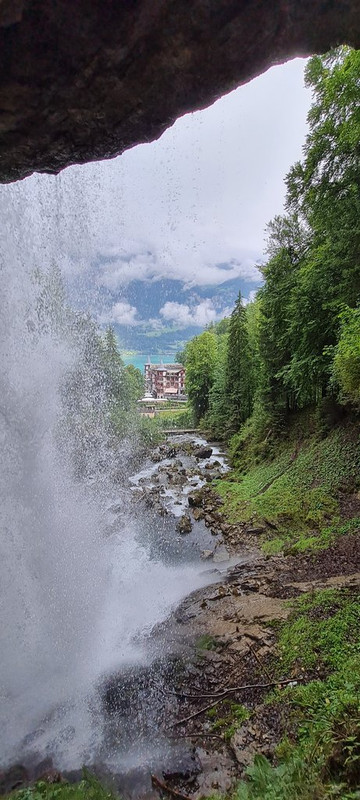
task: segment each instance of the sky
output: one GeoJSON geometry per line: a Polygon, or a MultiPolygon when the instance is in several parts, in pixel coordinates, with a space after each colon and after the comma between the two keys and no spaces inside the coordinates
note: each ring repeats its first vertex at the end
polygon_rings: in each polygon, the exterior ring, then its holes
{"type": "MultiPolygon", "coordinates": [[[[285,174],[293,163],[300,158],[307,130],[306,118],[311,98],[303,83],[304,59],[296,59],[286,64],[276,67],[217,101],[208,109],[183,116],[155,142],[135,147],[116,159],[68,168],[57,176],[33,176],[16,185],[31,221],[34,259],[39,249],[43,260],[59,260],[71,286],[97,314],[100,322],[120,322],[131,327],[142,323],[135,301],[129,301],[127,293],[130,282],[137,279],[147,286],[165,277],[180,280],[184,288],[219,286],[229,279],[241,277],[249,284],[248,298],[260,281],[258,266],[264,256],[264,233],[267,222],[283,210],[285,174]]],[[[157,324],[203,325],[217,318],[220,313],[207,297],[192,305],[172,298],[159,309],[157,324]]]]}

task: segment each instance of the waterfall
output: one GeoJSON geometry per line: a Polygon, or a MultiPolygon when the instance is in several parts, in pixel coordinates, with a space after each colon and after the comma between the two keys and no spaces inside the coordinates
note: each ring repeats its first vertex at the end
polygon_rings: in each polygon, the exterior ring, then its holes
{"type": "MultiPolygon", "coordinates": [[[[0,255],[0,273],[2,308],[0,327],[1,398],[0,403],[1,470],[0,479],[0,594],[1,622],[0,694],[1,698],[0,764],[5,765],[32,752],[54,756],[59,766],[74,767],[90,761],[101,742],[101,715],[97,704],[96,685],[108,672],[148,659],[144,638],[154,625],[166,617],[175,603],[203,582],[196,564],[170,565],[150,557],[148,550],[138,540],[137,522],[127,513],[109,527],[107,508],[121,493],[104,474],[93,474],[90,482],[75,477],[70,456],[59,449],[59,422],[62,412],[61,392],[66,374],[77,365],[78,351],[50,329],[37,330],[36,311],[38,288],[33,278],[35,269],[47,269],[55,261],[61,268],[66,259],[59,232],[64,224],[66,199],[59,190],[61,179],[42,176],[0,190],[0,205],[4,232],[0,255]]],[[[118,457],[126,461],[126,450],[118,457]]]]}

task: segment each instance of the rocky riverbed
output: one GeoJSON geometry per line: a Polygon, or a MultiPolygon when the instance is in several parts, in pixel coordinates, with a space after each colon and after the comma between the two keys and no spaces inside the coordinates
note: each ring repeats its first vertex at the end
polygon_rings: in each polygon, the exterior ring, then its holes
{"type": "MultiPolygon", "coordinates": [[[[201,576],[200,587],[174,608],[164,623],[149,626],[140,644],[146,651],[146,659],[105,676],[98,687],[98,698],[104,730],[102,747],[96,759],[87,762],[87,767],[126,798],[156,798],[160,794],[195,799],[218,792],[228,792],[252,761],[255,753],[260,752],[272,758],[284,728],[286,708],[280,704],[274,705],[265,700],[270,688],[282,684],[274,667],[276,656],[276,637],[274,622],[286,619],[290,610],[287,600],[317,588],[332,586],[360,586],[360,559],[351,537],[344,537],[324,554],[264,557],[259,546],[265,527],[255,522],[229,524],[213,481],[228,471],[226,456],[221,447],[191,436],[175,436],[154,450],[142,469],[130,478],[127,499],[135,519],[140,517],[139,540],[151,553],[151,559],[172,565],[192,563],[201,576]]],[[[47,780],[80,779],[81,770],[60,773],[49,757],[45,761],[37,760],[14,766],[0,774],[0,794],[44,776],[47,780]]],[[[295,668],[283,677],[284,684],[303,680],[306,676],[295,668]]],[[[123,504],[110,508],[112,520],[122,513],[123,504]]]]}
{"type": "MultiPolygon", "coordinates": [[[[143,696],[146,705],[150,687],[155,687],[155,725],[159,741],[168,741],[168,747],[153,770],[153,779],[147,774],[146,793],[166,792],[195,799],[218,792],[225,793],[240,779],[258,751],[272,759],[285,726],[286,707],[264,701],[270,689],[303,680],[305,675],[295,669],[280,682],[274,666],[276,658],[276,637],[274,622],[285,620],[291,611],[287,600],[318,587],[359,585],[360,581],[350,544],[345,549],[348,555],[335,570],[339,554],[334,552],[334,562],[320,572],[321,555],[297,557],[265,557],[258,546],[267,528],[256,520],[229,525],[213,480],[227,472],[226,455],[219,448],[201,440],[175,437],[154,452],[150,464],[132,480],[134,494],[163,517],[177,517],[177,538],[181,548],[199,549],[209,571],[209,584],[185,599],[167,621],[151,632],[154,652],[159,652],[158,641],[163,655],[142,678],[146,691],[143,696]],[[344,561],[349,562],[349,568],[344,575],[344,561]]],[[[113,685],[107,698],[111,709],[113,685]]]]}

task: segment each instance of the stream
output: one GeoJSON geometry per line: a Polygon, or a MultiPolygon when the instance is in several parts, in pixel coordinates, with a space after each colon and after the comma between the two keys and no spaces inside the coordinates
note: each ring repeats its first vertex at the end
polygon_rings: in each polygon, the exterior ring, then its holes
{"type": "MultiPolygon", "coordinates": [[[[17,761],[25,772],[24,782],[38,778],[46,769],[55,767],[71,780],[80,779],[82,764],[111,782],[126,797],[142,796],[151,790],[150,775],[156,771],[169,775],[186,773],[195,766],[198,773],[202,768],[192,746],[176,738],[166,724],[167,717],[175,718],[177,711],[176,688],[184,673],[184,663],[189,664],[194,657],[195,643],[191,628],[183,629],[180,608],[183,601],[205,587],[220,581],[234,561],[227,552],[220,533],[214,534],[205,515],[189,503],[196,493],[227,470],[226,456],[220,446],[209,444],[201,437],[175,435],[153,451],[137,473],[128,478],[128,486],[120,486],[118,498],[112,490],[104,509],[102,561],[101,568],[106,567],[107,583],[101,606],[92,621],[92,642],[82,661],[79,650],[75,672],[70,672],[71,662],[54,674],[22,672],[23,693],[16,697],[15,705],[5,692],[4,723],[2,738],[3,765],[7,767],[17,761]]],[[[2,791],[12,789],[11,766],[1,786],[2,791]]],[[[37,663],[42,667],[40,650],[37,663]]]]}
{"type": "MultiPolygon", "coordinates": [[[[129,478],[133,517],[137,543],[148,552],[150,573],[152,564],[160,564],[172,573],[172,593],[178,585],[179,600],[172,603],[170,587],[160,583],[157,587],[158,596],[165,599],[168,613],[153,626],[144,625],[135,640],[135,647],[142,647],[146,653],[146,663],[133,663],[106,680],[101,690],[106,712],[106,723],[104,733],[103,762],[115,777],[116,787],[122,794],[130,797],[149,793],[151,789],[150,777],[152,773],[178,777],[201,771],[202,767],[192,745],[176,738],[166,721],[176,717],[177,707],[175,691],[184,674],[184,666],[192,662],[195,650],[195,637],[183,623],[188,614],[182,615],[180,603],[202,588],[219,582],[236,560],[228,554],[220,534],[215,536],[205,518],[199,518],[196,508],[189,506],[189,499],[201,489],[228,470],[226,455],[218,444],[210,444],[203,438],[191,435],[172,435],[166,443],[153,451],[140,470],[129,478]],[[182,588],[183,573],[193,576],[185,595],[182,588]]],[[[136,603],[142,605],[141,591],[136,603]]]]}

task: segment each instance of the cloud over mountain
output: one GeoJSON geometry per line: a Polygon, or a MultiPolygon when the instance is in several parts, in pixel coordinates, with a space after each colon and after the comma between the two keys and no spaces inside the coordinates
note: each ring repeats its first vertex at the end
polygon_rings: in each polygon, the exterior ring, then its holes
{"type": "Polygon", "coordinates": [[[133,327],[139,324],[140,320],[136,319],[138,313],[136,307],[131,305],[127,302],[118,302],[101,315],[99,321],[103,324],[115,324],[133,327]]]}
{"type": "Polygon", "coordinates": [[[215,322],[232,312],[230,308],[226,308],[221,311],[217,311],[211,298],[206,298],[197,305],[192,307],[188,305],[169,301],[161,308],[159,312],[163,319],[174,323],[180,327],[185,328],[191,326],[202,328],[212,322],[215,322]]]}

